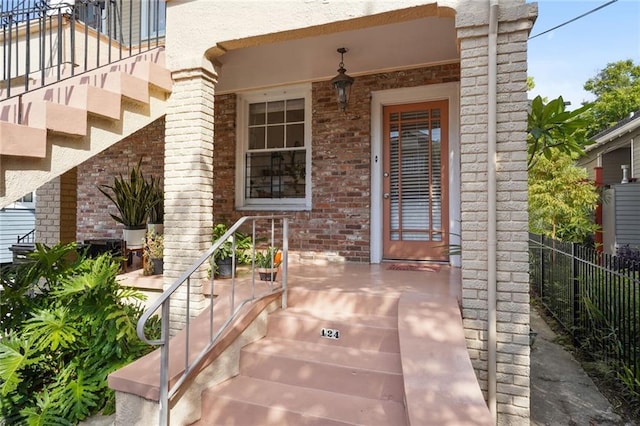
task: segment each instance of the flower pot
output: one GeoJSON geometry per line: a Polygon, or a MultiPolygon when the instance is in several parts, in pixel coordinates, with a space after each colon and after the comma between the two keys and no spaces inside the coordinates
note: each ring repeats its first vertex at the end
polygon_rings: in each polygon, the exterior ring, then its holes
{"type": "Polygon", "coordinates": [[[123,238],[126,243],[126,248],[129,250],[143,248],[143,241],[145,237],[146,231],[145,227],[143,225],[142,229],[135,229],[125,228],[123,231],[123,238]]]}
{"type": "Polygon", "coordinates": [[[233,273],[233,261],[232,257],[228,257],[223,259],[216,259],[217,269],[216,277],[221,278],[228,278],[232,277],[233,273]]]}
{"type": "Polygon", "coordinates": [[[151,275],[159,275],[163,274],[163,259],[161,258],[153,258],[151,259],[153,266],[153,274],[151,275]]]}
{"type": "Polygon", "coordinates": [[[275,281],[277,276],[278,269],[276,268],[270,269],[272,268],[259,268],[258,271],[260,280],[265,281],[275,281]]]}

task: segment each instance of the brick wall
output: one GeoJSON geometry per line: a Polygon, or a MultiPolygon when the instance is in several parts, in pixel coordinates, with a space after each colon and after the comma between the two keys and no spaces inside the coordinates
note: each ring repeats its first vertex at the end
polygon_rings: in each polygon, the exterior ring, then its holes
{"type": "MultiPolygon", "coordinates": [[[[495,392],[497,419],[499,425],[528,425],[530,388],[529,380],[530,350],[529,346],[528,239],[526,144],[527,106],[526,80],[527,74],[527,37],[535,16],[535,5],[514,2],[509,4],[501,4],[497,52],[496,210],[497,217],[496,272],[496,375],[495,392]]],[[[479,12],[465,11],[456,15],[461,61],[461,205],[463,320],[469,353],[481,387],[487,397],[489,388],[488,339],[488,265],[489,255],[487,174],[488,148],[488,13],[486,5],[478,3],[479,12]]]]}
{"type": "Polygon", "coordinates": [[[77,221],[76,198],[77,169],[74,168],[37,189],[36,217],[36,241],[51,246],[60,243],[67,243],[76,241],[76,225],[77,221]]]}
{"type": "MultiPolygon", "coordinates": [[[[313,205],[311,211],[299,212],[287,212],[293,219],[290,229],[290,249],[297,252],[303,260],[316,260],[370,262],[370,158],[371,146],[370,133],[371,91],[459,81],[459,64],[451,64],[409,70],[358,76],[352,88],[350,103],[345,113],[339,111],[334,91],[329,81],[317,82],[312,84],[312,171],[313,205]]],[[[215,144],[214,168],[215,172],[214,213],[215,220],[230,223],[247,213],[234,211],[234,185],[226,182],[233,182],[235,174],[235,94],[215,96],[215,144]]],[[[270,212],[251,212],[258,214],[270,212]]]]}
{"type": "Polygon", "coordinates": [[[110,213],[117,213],[117,208],[97,189],[101,185],[113,183],[113,177],[119,174],[127,175],[130,167],[142,159],[142,170],[145,175],[160,177],[161,183],[164,172],[164,142],[165,120],[161,118],[143,128],[78,166],[77,213],[77,239],[80,241],[97,238],[121,238],[123,226],[111,218],[110,213]]]}

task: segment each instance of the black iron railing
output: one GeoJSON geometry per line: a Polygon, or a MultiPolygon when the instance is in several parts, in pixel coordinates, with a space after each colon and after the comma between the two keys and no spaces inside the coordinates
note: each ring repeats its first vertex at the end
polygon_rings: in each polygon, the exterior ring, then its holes
{"type": "Polygon", "coordinates": [[[0,101],[20,94],[140,53],[159,47],[164,40],[165,20],[165,0],[1,0],[0,5],[0,20],[2,44],[2,82],[0,88],[0,101]]]}
{"type": "Polygon", "coordinates": [[[22,236],[17,236],[17,244],[26,243],[34,243],[35,241],[35,229],[33,229],[26,234],[22,236]]]}
{"type": "Polygon", "coordinates": [[[613,256],[579,244],[559,241],[530,233],[530,278],[533,294],[538,296],[544,306],[573,337],[574,345],[596,360],[606,363],[625,384],[635,392],[640,392],[640,262],[627,256],[613,256]]]}

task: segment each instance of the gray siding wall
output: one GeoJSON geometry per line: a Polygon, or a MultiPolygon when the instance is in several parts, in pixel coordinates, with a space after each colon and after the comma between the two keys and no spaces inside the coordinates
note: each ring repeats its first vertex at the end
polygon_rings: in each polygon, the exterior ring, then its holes
{"type": "Polygon", "coordinates": [[[602,159],[603,169],[603,184],[619,184],[622,179],[622,172],[621,165],[631,165],[631,153],[629,147],[620,148],[603,155],[602,159]]]}
{"type": "Polygon", "coordinates": [[[625,184],[615,185],[615,198],[616,242],[618,246],[628,244],[634,246],[640,247],[640,184],[637,183],[633,184],[625,184]]]}
{"type": "Polygon", "coordinates": [[[23,236],[35,228],[35,209],[0,209],[0,263],[8,263],[12,262],[12,253],[9,249],[12,245],[16,243],[18,236],[23,236]]]}

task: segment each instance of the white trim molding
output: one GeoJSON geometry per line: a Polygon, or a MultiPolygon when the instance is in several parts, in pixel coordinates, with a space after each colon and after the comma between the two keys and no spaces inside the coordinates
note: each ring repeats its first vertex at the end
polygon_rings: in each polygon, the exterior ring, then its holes
{"type": "MultiPolygon", "coordinates": [[[[460,160],[460,147],[459,128],[460,124],[459,87],[458,82],[431,85],[372,92],[371,115],[371,214],[370,247],[370,262],[376,264],[382,262],[383,252],[383,201],[382,197],[383,187],[382,179],[383,133],[383,106],[423,102],[442,100],[447,100],[449,107],[449,153],[448,157],[449,167],[449,215],[450,245],[460,245],[460,160]]],[[[460,256],[451,256],[450,261],[451,266],[460,266],[460,256]]]]}

